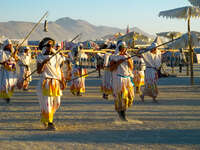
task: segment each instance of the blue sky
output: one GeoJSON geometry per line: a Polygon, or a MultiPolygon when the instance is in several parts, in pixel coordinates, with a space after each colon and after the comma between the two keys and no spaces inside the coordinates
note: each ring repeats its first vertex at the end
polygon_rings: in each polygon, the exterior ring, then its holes
{"type": "MultiPolygon", "coordinates": [[[[187,25],[185,20],[173,19],[167,19],[158,17],[159,12],[165,10],[186,6],[191,4],[186,0],[1,0],[0,18],[0,22],[4,22],[12,20],[19,21],[26,21],[37,22],[43,14],[47,11],[49,11],[48,20],[53,21],[59,18],[64,17],[69,17],[75,19],[82,19],[87,21],[95,25],[103,25],[117,27],[122,28],[126,28],[128,23],[130,27],[135,26],[149,33],[154,34],[157,32],[170,31],[174,31],[187,32],[187,25]]],[[[200,31],[200,19],[192,19],[191,26],[192,30],[200,31]]]]}

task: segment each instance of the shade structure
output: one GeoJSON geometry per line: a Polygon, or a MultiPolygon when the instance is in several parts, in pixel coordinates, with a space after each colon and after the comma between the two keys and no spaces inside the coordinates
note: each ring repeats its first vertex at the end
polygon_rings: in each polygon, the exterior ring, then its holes
{"type": "Polygon", "coordinates": [[[200,17],[200,9],[196,7],[189,6],[185,6],[185,7],[178,8],[169,10],[163,11],[160,12],[159,15],[160,16],[168,18],[172,18],[173,20],[173,18],[184,19],[188,19],[188,17],[200,17]]]}
{"type": "MultiPolygon", "coordinates": [[[[189,47],[188,34],[189,33],[187,33],[183,34],[178,40],[176,40],[173,42],[167,45],[168,47],[173,49],[177,49],[181,48],[186,49],[189,47]]],[[[191,31],[191,45],[193,48],[200,47],[200,32],[191,31]]]]}
{"type": "Polygon", "coordinates": [[[190,54],[190,63],[191,79],[191,85],[193,85],[194,81],[194,80],[193,76],[194,78],[193,65],[193,56],[194,54],[191,43],[192,43],[190,33],[190,23],[191,17],[196,18],[200,17],[200,9],[196,7],[188,6],[183,7],[179,8],[163,11],[162,10],[159,14],[159,16],[162,16],[168,18],[172,18],[183,19],[187,20],[188,24],[188,39],[190,54]]]}
{"type": "Polygon", "coordinates": [[[200,0],[189,0],[190,3],[195,6],[200,7],[200,0]]]}

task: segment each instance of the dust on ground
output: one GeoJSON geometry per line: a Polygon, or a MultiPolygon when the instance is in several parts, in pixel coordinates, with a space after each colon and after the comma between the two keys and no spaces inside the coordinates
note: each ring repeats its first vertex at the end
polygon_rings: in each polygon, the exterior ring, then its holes
{"type": "Polygon", "coordinates": [[[129,122],[125,123],[119,120],[117,114],[114,110],[113,98],[110,95],[109,100],[103,100],[100,91],[100,87],[101,81],[94,76],[98,75],[96,74],[86,79],[86,94],[81,97],[76,97],[71,94],[68,87],[64,92],[61,107],[55,115],[55,121],[58,131],[46,131],[40,121],[40,109],[36,94],[36,89],[38,78],[36,74],[30,87],[30,91],[26,92],[16,90],[10,104],[6,104],[4,100],[0,100],[0,150],[56,150],[67,149],[65,150],[78,149],[96,150],[105,149],[118,149],[155,150],[160,149],[165,150],[181,149],[185,150],[192,149],[196,150],[200,149],[200,82],[199,77],[195,77],[195,81],[196,85],[192,86],[189,85],[190,79],[185,76],[174,78],[164,78],[160,79],[159,84],[160,93],[158,98],[159,104],[154,104],[149,97],[145,97],[145,103],[141,102],[137,94],[134,103],[127,113],[129,122]]]}

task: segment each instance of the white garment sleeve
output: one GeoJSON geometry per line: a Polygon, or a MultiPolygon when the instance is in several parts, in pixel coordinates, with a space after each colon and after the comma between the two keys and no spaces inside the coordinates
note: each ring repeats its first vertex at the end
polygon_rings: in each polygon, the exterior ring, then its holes
{"type": "Polygon", "coordinates": [[[146,68],[145,62],[144,62],[143,58],[140,58],[141,62],[141,71],[144,71],[146,68]]]}
{"type": "Polygon", "coordinates": [[[110,55],[109,54],[105,54],[104,57],[104,66],[108,66],[109,65],[109,61],[110,55]]]}
{"type": "Polygon", "coordinates": [[[159,69],[161,65],[161,53],[162,52],[158,51],[155,58],[155,63],[154,63],[156,68],[159,69]]]}
{"type": "Polygon", "coordinates": [[[102,58],[107,54],[97,53],[98,56],[102,58]]]}
{"type": "Polygon", "coordinates": [[[45,59],[49,58],[49,55],[47,55],[39,54],[37,57],[37,61],[38,63],[42,63],[45,59]]]}
{"type": "Polygon", "coordinates": [[[8,56],[5,51],[1,50],[0,53],[0,61],[1,63],[6,61],[11,57],[10,53],[8,56]]]}

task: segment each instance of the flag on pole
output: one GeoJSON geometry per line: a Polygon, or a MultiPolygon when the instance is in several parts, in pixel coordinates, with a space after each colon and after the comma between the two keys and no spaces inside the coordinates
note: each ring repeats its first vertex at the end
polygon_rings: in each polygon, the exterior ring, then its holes
{"type": "Polygon", "coordinates": [[[61,41],[61,49],[64,49],[64,41],[61,41]]]}
{"type": "Polygon", "coordinates": [[[130,32],[129,27],[129,25],[127,25],[127,29],[126,34],[128,34],[130,32]]]}

